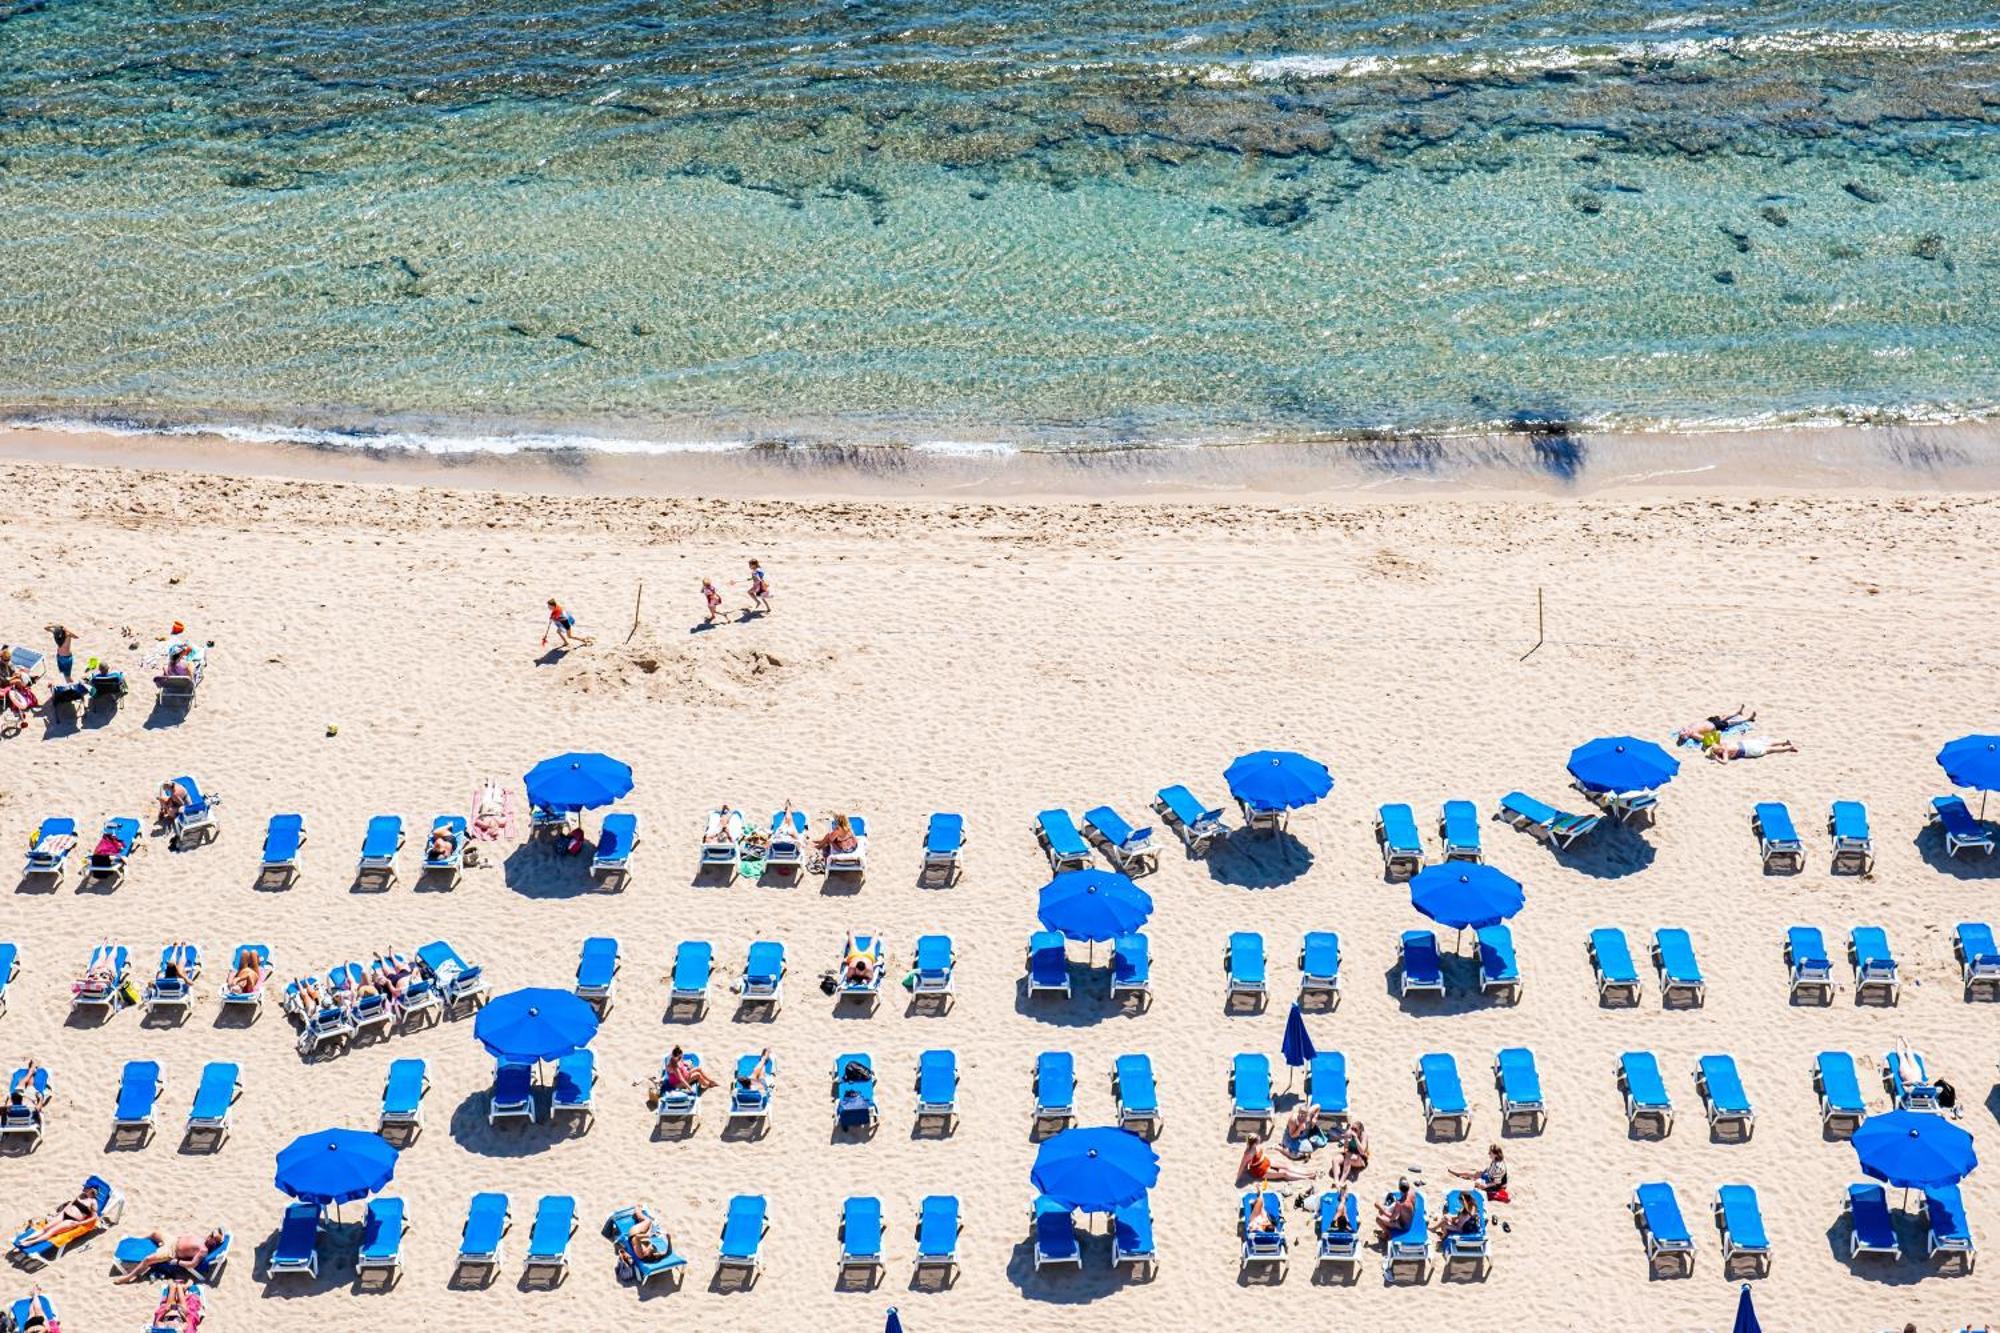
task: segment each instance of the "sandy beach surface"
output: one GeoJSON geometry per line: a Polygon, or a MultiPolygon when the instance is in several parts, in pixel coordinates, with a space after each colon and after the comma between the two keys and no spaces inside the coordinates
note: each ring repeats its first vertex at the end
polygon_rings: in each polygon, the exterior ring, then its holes
{"type": "MultiPolygon", "coordinates": [[[[1957,1328],[2000,1310],[1994,1277],[1927,1263],[1913,1201],[1898,1260],[1847,1261],[1844,1187],[1861,1178],[1849,1145],[1823,1137],[1810,1073],[1816,1052],[1851,1051],[1877,1111],[1882,1053],[1906,1039],[1956,1084],[1981,1152],[1996,1151],[1995,1008],[1961,998],[1953,924],[2000,918],[1990,864],[1947,860],[1922,826],[1942,741],[1995,723],[1992,574],[2000,501],[1919,493],[1205,503],[1027,504],[1004,500],[604,499],[5,463],[3,638],[44,648],[49,620],[141,678],[121,710],[0,740],[0,833],[18,850],[42,816],[142,815],[161,780],[186,772],[222,798],[220,839],[180,854],[153,836],[116,893],[14,892],[0,934],[22,953],[0,1028],[0,1065],[40,1059],[60,1090],[40,1149],[0,1156],[9,1227],[101,1173],[127,1196],[121,1234],[229,1227],[237,1257],[210,1299],[211,1328],[623,1326],[635,1319],[873,1328],[893,1303],[909,1329],[1240,1327],[1722,1328],[1734,1313],[1709,1204],[1722,1183],[1757,1187],[1775,1260],[1753,1289],[1767,1328],[1957,1328]],[[1490,1273],[1387,1286],[1372,1251],[1353,1284],[1315,1281],[1307,1215],[1288,1213],[1295,1258],[1282,1282],[1240,1277],[1227,1073],[1235,1052],[1276,1053],[1305,929],[1340,933],[1343,1000],[1307,1021],[1320,1047],[1341,1050],[1375,1151],[1364,1194],[1416,1175],[1432,1201],[1501,1134],[1489,1065],[1500,1046],[1535,1050],[1550,1111],[1542,1134],[1505,1138],[1515,1199],[1495,1209],[1490,1273]],[[1722,766],[1690,754],[1650,830],[1612,829],[1565,857],[1486,817],[1488,859],[1527,886],[1513,929],[1527,983],[1517,1006],[1484,1002],[1456,960],[1442,1001],[1394,996],[1397,935],[1427,924],[1384,876],[1370,827],[1380,802],[1411,802],[1434,857],[1439,803],[1524,790],[1574,808],[1562,765],[1571,746],[1605,732],[1652,736],[1739,701],[1802,753],[1722,766]],[[268,941],[281,978],[443,937],[506,988],[570,984],[583,938],[615,935],[625,962],[598,1050],[598,1115],[586,1132],[487,1125],[488,1060],[465,1017],[304,1062],[276,1005],[247,1027],[217,1013],[221,964],[240,941],[268,941]],[[1022,953],[1048,867],[1028,830],[1037,809],[1112,804],[1134,819],[1172,781],[1220,803],[1228,760],[1258,746],[1296,747],[1329,763],[1339,785],[1280,840],[1242,839],[1199,861],[1169,843],[1153,877],[1154,1002],[1140,1013],[1107,1003],[1104,949],[1073,949],[1073,1000],[1026,999],[1022,953]],[[1082,1123],[1109,1120],[1114,1057],[1150,1053],[1164,1104],[1154,1277],[1114,1273],[1100,1218],[1077,1270],[1034,1273],[1029,1245],[1031,1064],[1046,1049],[1075,1053],[1082,1123]],[[373,1125],[388,1063],[408,1055],[429,1063],[428,1121],[387,1191],[408,1201],[407,1272],[388,1295],[356,1294],[350,1260],[329,1246],[319,1279],[264,1277],[281,1210],[272,1156],[297,1133],[373,1125]],[[464,812],[475,785],[566,749],[606,749],[634,765],[644,842],[623,893],[590,892],[580,862],[513,845],[446,893],[416,887],[416,837],[439,812],[464,812]],[[702,814],[718,802],[866,815],[871,866],[864,885],[694,883],[702,814]],[[780,1076],[768,1135],[726,1138],[719,1103],[686,1140],[655,1141],[642,1085],[676,1041],[718,1066],[769,1045],[780,1076]],[[185,1024],[152,1028],[131,1008],[99,1024],[69,1018],[70,983],[97,941],[124,942],[142,979],[171,939],[200,941],[212,962],[185,1024]],[[944,1014],[912,1009],[893,986],[872,1017],[816,990],[850,929],[882,931],[900,976],[921,933],[947,932],[957,945],[957,1000],[944,1014]],[[1704,1007],[1665,1012],[1650,968],[1636,1009],[1600,1009],[1584,945],[1594,926],[1687,928],[1709,984],[1704,1007]],[[1851,926],[1885,926],[1903,970],[1899,1005],[1857,1006],[1844,958],[1830,1006],[1790,1004],[1780,948],[1791,924],[1819,925],[1838,954],[1851,926]],[[682,1291],[620,1287],[599,1223],[630,1201],[654,1204],[690,1264],[682,1291]],[[176,619],[214,648],[196,706],[184,719],[156,717],[137,660],[176,619]],[[1672,1181],[1697,1245],[1690,1279],[1652,1278],[1627,1203],[1648,1180],[1672,1181]],[[571,1277],[553,1294],[517,1283],[538,1196],[573,1193],[581,1209],[571,1277]],[[880,1195],[889,1222],[883,1282],[871,1292],[836,1288],[838,1212],[849,1194],[880,1195]],[[962,1272],[949,1291],[912,1286],[916,1207],[932,1192],[963,1200],[962,1272]],[[1613,1072],[1623,1050],[1656,1051],[1680,1120],[1664,1141],[1628,1136],[1613,1072]],[[1690,1071],[1709,1052],[1733,1054],[1759,1118],[1748,1143],[1711,1143],[1690,1071]],[[454,1286],[452,1260],[471,1193],[507,1192],[514,1222],[490,1287],[454,1286]],[[866,1142],[832,1134],[827,1072],[840,1052],[869,1052],[882,1074],[880,1130],[866,1142]],[[733,1194],[770,1199],[763,1276],[748,1292],[715,1282],[718,1231],[733,1194]],[[1463,1142],[1427,1142],[1411,1066],[1427,1051],[1455,1055],[1473,1110],[1463,1142]],[[180,1131],[203,1063],[238,1062],[246,1088],[220,1151],[184,1151],[180,1131]],[[773,1021],[741,1015],[724,987],[754,937],[782,939],[792,962],[786,1005],[773,1021]],[[119,1068],[137,1058],[163,1066],[159,1134],[141,1149],[106,1147],[119,1068]],[[689,937],[715,943],[719,988],[701,1022],[664,1022],[669,957],[689,937]],[[401,887],[362,895],[349,886],[366,819],[389,811],[411,827],[401,887]],[[959,1121],[948,1137],[913,1132],[915,1061],[933,1047],[958,1053],[959,1121]],[[1834,798],[1867,802],[1879,860],[1871,879],[1829,875],[1825,811],[1834,798]],[[284,892],[253,888],[266,818],[300,810],[311,828],[302,881],[284,892]],[[1263,933],[1273,1001],[1262,1013],[1226,1009],[1222,952],[1231,930],[1263,933]],[[1803,874],[1763,875],[1748,815],[1757,800],[1788,802],[1808,848],[1803,874]],[[967,816],[967,870],[954,888],[917,886],[919,842],[934,809],[967,816]],[[699,578],[721,581],[735,609],[752,555],[771,569],[775,613],[700,632],[699,578]],[[536,647],[546,597],[573,608],[595,644],[563,655],[536,647]]],[[[112,1286],[108,1238],[34,1276],[8,1271],[0,1295],[41,1283],[82,1333],[143,1327],[155,1288],[112,1286]]],[[[1964,1186],[1975,1235],[1996,1235],[2000,1188],[1989,1165],[1964,1186]]]]}

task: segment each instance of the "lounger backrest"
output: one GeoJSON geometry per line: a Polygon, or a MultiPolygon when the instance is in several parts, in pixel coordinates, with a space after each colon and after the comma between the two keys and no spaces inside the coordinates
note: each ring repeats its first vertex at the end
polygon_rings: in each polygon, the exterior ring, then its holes
{"type": "Polygon", "coordinates": [[[1698,1063],[1711,1103],[1720,1108],[1747,1110],[1749,1105],[1733,1057],[1726,1055],[1703,1055],[1698,1063]]]}
{"type": "Polygon", "coordinates": [[[1261,1054],[1242,1053],[1235,1056],[1232,1063],[1232,1088],[1237,1107],[1257,1108],[1269,1105],[1271,1101],[1271,1077],[1268,1057],[1261,1054]]]}
{"type": "Polygon", "coordinates": [[[754,1254],[760,1246],[768,1206],[764,1196],[737,1195],[730,1200],[721,1239],[721,1252],[728,1257],[746,1257],[754,1254]]]}
{"type": "Polygon", "coordinates": [[[1413,931],[1402,934],[1402,955],[1404,971],[1413,976],[1428,978],[1440,975],[1440,967],[1435,937],[1431,931],[1413,931]]]}
{"type": "Polygon", "coordinates": [[[953,948],[950,937],[942,935],[925,935],[918,938],[915,951],[916,966],[921,973],[940,974],[951,966],[953,948]]]}
{"type": "Polygon", "coordinates": [[[1787,938],[1794,966],[1803,968],[1813,964],[1826,965],[1828,961],[1822,933],[1817,927],[1805,926],[1793,926],[1788,929],[1787,938]]]}
{"type": "Polygon", "coordinates": [[[1061,809],[1050,809],[1037,813],[1036,820],[1052,850],[1060,855],[1071,856],[1087,856],[1089,851],[1068,812],[1061,809]]]}
{"type": "Polygon", "coordinates": [[[918,1066],[919,1099],[928,1104],[947,1102],[954,1098],[957,1080],[955,1053],[949,1050],[935,1049],[920,1052],[918,1066]]]}
{"type": "Polygon", "coordinates": [[[508,1211],[507,1195],[498,1193],[487,1192],[474,1195],[469,1204],[467,1220],[463,1232],[460,1253],[468,1255],[488,1255],[496,1251],[503,1235],[508,1211]]]}
{"type": "Polygon", "coordinates": [[[841,1237],[844,1253],[856,1256],[879,1255],[882,1241],[882,1212],[880,1198],[872,1196],[855,1196],[845,1199],[842,1208],[841,1237]]]}
{"type": "Polygon", "coordinates": [[[1891,1249],[1897,1247],[1893,1224],[1888,1210],[1886,1193],[1881,1185],[1856,1183],[1848,1186],[1848,1201],[1854,1232],[1871,1248],[1891,1249]]]}
{"type": "Polygon", "coordinates": [[[576,1208],[575,1199],[566,1195],[548,1195],[539,1199],[530,1238],[529,1249],[530,1257],[539,1258],[559,1257],[563,1254],[571,1237],[576,1208]]]}
{"type": "Polygon", "coordinates": [[[1699,981],[1701,976],[1688,933],[1682,928],[1663,928],[1655,931],[1655,941],[1659,952],[1662,969],[1670,978],[1680,981],[1699,981]]]}
{"type": "Polygon", "coordinates": [[[403,1233],[404,1201],[396,1197],[378,1197],[369,1201],[365,1214],[361,1253],[367,1257],[379,1258],[394,1254],[399,1248],[403,1233]]]}
{"type": "Polygon", "coordinates": [[[1970,1235],[1960,1187],[1954,1185],[1926,1189],[1924,1193],[1926,1215],[1932,1232],[1941,1240],[1961,1242],[1969,1241],[1970,1235]]]}
{"type": "Polygon", "coordinates": [[[1638,1185],[1636,1194],[1647,1228],[1657,1240],[1664,1242],[1692,1243],[1671,1185],[1664,1182],[1653,1182],[1638,1185]]]}
{"type": "Polygon", "coordinates": [[[784,953],[782,942],[774,941],[756,941],[749,946],[746,956],[746,978],[762,983],[768,983],[776,979],[783,965],[784,953]]]}
{"type": "Polygon", "coordinates": [[[1638,976],[1623,930],[1615,928],[1597,928],[1590,933],[1590,942],[1599,970],[1608,981],[1636,982],[1638,976]]]}
{"type": "Polygon", "coordinates": [[[1311,1096],[1325,1111],[1346,1112],[1349,1101],[1348,1081],[1344,1053],[1337,1051],[1319,1051],[1308,1063],[1308,1076],[1311,1096]]]}
{"type": "Polygon", "coordinates": [[[1665,1106],[1669,1101],[1657,1059],[1650,1051],[1624,1052],[1620,1057],[1621,1070],[1624,1074],[1628,1093],[1636,1104],[1644,1106],[1665,1106]]]}
{"type": "Polygon", "coordinates": [[[414,1112],[422,1097],[426,1068],[423,1059],[406,1058],[392,1061],[386,1077],[383,1098],[384,1110],[392,1112],[414,1112]]]}
{"type": "Polygon", "coordinates": [[[1854,801],[1834,801],[1831,806],[1831,817],[1833,836],[1844,842],[1866,842],[1870,838],[1865,805],[1854,801]]]}
{"type": "Polygon", "coordinates": [[[1043,1052],[1037,1056],[1035,1071],[1035,1091],[1039,1106],[1046,1108],[1068,1108],[1074,1101],[1075,1081],[1073,1056],[1068,1052],[1043,1052]]]}
{"type": "Polygon", "coordinates": [[[1780,802],[1763,802],[1755,805],[1755,817],[1766,841],[1775,844],[1795,844],[1799,841],[1787,806],[1780,802]]]}
{"type": "Polygon", "coordinates": [[[1131,825],[1113,808],[1107,805],[1100,805],[1085,812],[1084,820],[1115,845],[1122,845],[1130,839],[1134,831],[1131,825]]]}
{"type": "Polygon", "coordinates": [[[1157,1091],[1149,1056],[1145,1054],[1129,1054],[1117,1057],[1114,1065],[1120,1103],[1129,1112],[1157,1110],[1157,1091]]]}
{"type": "Polygon", "coordinates": [[[1301,970],[1306,976],[1315,978],[1336,976],[1339,971],[1339,942],[1337,933],[1326,931],[1310,931],[1303,936],[1301,954],[1301,970]]]}
{"type": "Polygon", "coordinates": [[[938,855],[954,854],[961,848],[963,841],[963,817],[957,814],[935,813],[930,816],[926,834],[926,852],[938,855]]]}
{"type": "Polygon", "coordinates": [[[1482,969],[1490,978],[1506,978],[1519,975],[1510,928],[1503,924],[1480,928],[1476,933],[1482,969]]]}
{"type": "Polygon", "coordinates": [[[583,942],[577,973],[577,984],[587,988],[607,986],[616,972],[620,952],[618,941],[609,937],[590,937],[583,942]]]}
{"type": "Polygon", "coordinates": [[[1828,1051],[1817,1054],[1815,1061],[1822,1093],[1832,1109],[1860,1111],[1865,1109],[1853,1059],[1847,1052],[1828,1051]]]}
{"type": "Polygon", "coordinates": [[[1441,1112],[1463,1111],[1465,1103],[1455,1059],[1450,1054],[1428,1053],[1420,1057],[1419,1066],[1427,1095],[1434,1111],[1441,1112]]]}
{"type": "Polygon", "coordinates": [[[1144,934],[1133,933],[1117,937],[1114,946],[1114,979],[1121,982],[1133,982],[1145,980],[1149,974],[1149,940],[1144,934]]]}
{"type": "Polygon", "coordinates": [[[1500,805],[1502,810],[1538,826],[1551,826],[1561,815],[1557,809],[1522,792],[1515,791],[1509,793],[1501,799],[1500,805]]]}
{"type": "Polygon", "coordinates": [[[370,857],[386,856],[394,853],[401,836],[402,821],[399,815],[381,815],[370,818],[364,837],[363,855],[370,857]]]}
{"type": "Polygon", "coordinates": [[[1878,964],[1888,965],[1893,963],[1886,934],[1882,928],[1873,926],[1858,926],[1853,928],[1850,938],[1857,961],[1863,965],[1878,964]]]}
{"type": "Polygon", "coordinates": [[[1445,840],[1454,848],[1479,847],[1480,835],[1476,808],[1472,802],[1458,800],[1446,801],[1443,806],[1443,819],[1445,840]]]}
{"type": "Polygon", "coordinates": [[[1253,932],[1235,932],[1229,936],[1229,969],[1232,980],[1255,983],[1263,981],[1265,976],[1264,946],[1262,936],[1253,932]]]}
{"type": "Polygon", "coordinates": [[[1542,1099],[1538,1070],[1532,1052],[1525,1048],[1504,1048],[1497,1052],[1496,1059],[1506,1094],[1512,1101],[1523,1103],[1540,1103],[1542,1099]]]}
{"type": "Polygon", "coordinates": [[[920,1255],[927,1258],[947,1257],[955,1253],[958,1233],[959,1202],[956,1196],[942,1196],[934,1195],[925,1197],[920,1206],[918,1249],[920,1255]]]}
{"type": "Polygon", "coordinates": [[[677,946],[672,987],[678,991],[690,991],[704,989],[708,983],[713,957],[713,946],[705,941],[683,941],[677,946]]]}
{"type": "MultiPolygon", "coordinates": [[[[1956,935],[1963,958],[1968,965],[1984,967],[2000,966],[2000,948],[1996,948],[1992,927],[1983,922],[1964,922],[1956,925],[1956,935]]],[[[4,981],[4,946],[0,946],[0,981],[4,981]]]]}
{"type": "Polygon", "coordinates": [[[1158,795],[1161,802],[1172,816],[1185,827],[1192,827],[1209,814],[1185,785],[1173,785],[1159,790],[1158,795]]]}
{"type": "Polygon", "coordinates": [[[1421,855],[1422,845],[1411,806],[1401,803],[1393,803],[1380,806],[1379,814],[1384,842],[1391,850],[1421,855]]]}
{"type": "Polygon", "coordinates": [[[1731,1237],[1737,1245],[1750,1248],[1763,1248],[1766,1243],[1760,1204],[1753,1187],[1741,1184],[1725,1184],[1717,1188],[1717,1200],[1723,1212],[1724,1223],[1731,1237]]]}
{"type": "Polygon", "coordinates": [[[223,1062],[209,1062],[203,1068],[190,1114],[196,1118],[214,1118],[227,1109],[236,1089],[239,1071],[236,1064],[223,1062]]]}

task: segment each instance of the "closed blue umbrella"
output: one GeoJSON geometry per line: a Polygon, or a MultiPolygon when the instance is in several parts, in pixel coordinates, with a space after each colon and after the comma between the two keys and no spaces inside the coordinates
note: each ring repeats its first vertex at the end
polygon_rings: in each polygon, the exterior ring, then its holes
{"type": "Polygon", "coordinates": [[[1280,1053],[1290,1070],[1294,1070],[1305,1065],[1318,1053],[1306,1027],[1300,1005],[1295,1000],[1290,1007],[1281,1041],[1280,1053]]]}
{"type": "Polygon", "coordinates": [[[1492,866],[1474,862],[1446,861],[1424,868],[1410,879],[1411,903],[1416,910],[1442,925],[1462,930],[1498,924],[1519,912],[1525,900],[1521,884],[1492,866]]]}
{"type": "Polygon", "coordinates": [[[1292,751],[1257,751],[1237,757],[1225,771],[1225,779],[1233,796],[1251,808],[1263,811],[1290,810],[1314,803],[1328,795],[1334,780],[1323,764],[1292,751]]]}
{"type": "Polygon", "coordinates": [[[602,753],[582,752],[559,755],[540,762],[525,775],[528,799],[534,805],[548,809],[570,811],[607,805],[629,793],[633,786],[631,767],[602,753]]]}
{"type": "Polygon", "coordinates": [[[1136,1201],[1156,1184],[1159,1174],[1158,1155],[1147,1142],[1126,1129],[1112,1127],[1068,1128],[1043,1141],[1038,1150],[1030,1178],[1034,1188],[1066,1205],[1089,1212],[1104,1212],[1136,1201]]]}
{"type": "Polygon", "coordinates": [[[897,1308],[892,1306],[887,1311],[885,1325],[885,1333],[904,1333],[897,1308]]]}
{"type": "Polygon", "coordinates": [[[495,997],[479,1011],[473,1035],[497,1059],[521,1064],[558,1059],[589,1043],[597,1033],[598,1017],[591,1004],[568,991],[546,988],[526,988],[495,997]]]}
{"type": "Polygon", "coordinates": [[[1628,736],[1611,736],[1589,741],[1572,751],[1567,765],[1569,773],[1584,787],[1593,791],[1616,792],[1650,791],[1666,784],[1677,774],[1680,762],[1655,742],[1628,736]]]}
{"type": "Polygon", "coordinates": [[[281,1150],[276,1159],[275,1185],[281,1191],[304,1202],[326,1205],[362,1198],[383,1188],[393,1178],[399,1151],[377,1134],[347,1129],[329,1129],[299,1137],[281,1150]]]}
{"type": "MultiPolygon", "coordinates": [[[[1972,734],[1950,741],[1942,747],[1936,758],[1953,785],[1985,792],[2000,791],[2000,736],[1985,734],[1972,734]]],[[[1983,819],[1985,801],[1982,797],[1981,814],[1983,819]]]]}
{"type": "Polygon", "coordinates": [[[1744,1282],[1740,1289],[1740,1294],[1732,1333],[1762,1333],[1761,1326],[1753,1306],[1750,1285],[1744,1282]]]}
{"type": "Polygon", "coordinates": [[[1956,1183],[1978,1166],[1973,1137],[1964,1129],[1935,1113],[1898,1110],[1867,1117],[1850,1138],[1864,1174],[1902,1188],[1936,1188],[1956,1183]]]}
{"type": "Polygon", "coordinates": [[[1040,892],[1037,916],[1044,927],[1071,939],[1090,941],[1107,940],[1140,928],[1150,916],[1154,904],[1150,896],[1125,875],[1099,870],[1082,870],[1059,873],[1040,892]]]}

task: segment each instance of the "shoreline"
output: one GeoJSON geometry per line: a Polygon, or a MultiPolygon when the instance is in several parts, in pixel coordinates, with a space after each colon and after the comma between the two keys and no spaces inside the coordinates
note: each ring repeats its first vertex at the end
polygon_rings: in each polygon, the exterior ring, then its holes
{"type": "Polygon", "coordinates": [[[1795,427],[1666,434],[1540,432],[1398,439],[950,452],[890,445],[749,445],[641,453],[558,447],[440,452],[413,446],[244,439],[196,430],[155,432],[50,424],[0,425],[0,461],[293,480],[357,482],[564,495],[760,498],[1281,502],[1307,497],[1398,501],[1431,496],[1548,498],[1702,493],[1973,492],[2000,490],[2000,422],[1943,425],[1795,427]]]}

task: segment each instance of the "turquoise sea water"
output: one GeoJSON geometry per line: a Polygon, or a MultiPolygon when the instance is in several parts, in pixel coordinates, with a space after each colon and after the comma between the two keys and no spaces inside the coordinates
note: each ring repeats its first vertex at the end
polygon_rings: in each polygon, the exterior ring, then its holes
{"type": "Polygon", "coordinates": [[[0,403],[17,415],[510,439],[573,435],[632,442],[795,440],[1095,445],[1455,430],[1545,419],[1632,429],[1766,421],[1939,419],[1993,412],[2000,391],[2000,17],[1947,0],[1391,4],[1388,0],[1093,0],[952,6],[933,0],[688,0],[677,4],[341,0],[0,0],[0,403]]]}

